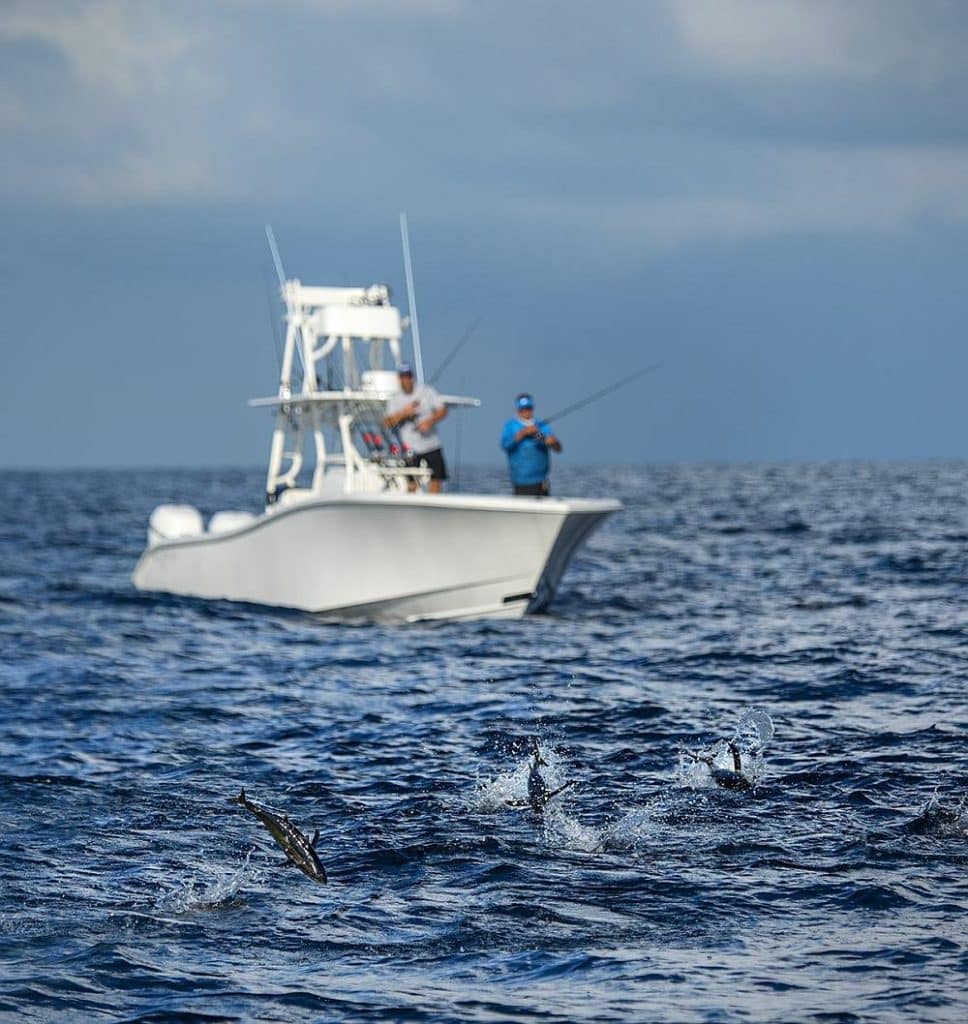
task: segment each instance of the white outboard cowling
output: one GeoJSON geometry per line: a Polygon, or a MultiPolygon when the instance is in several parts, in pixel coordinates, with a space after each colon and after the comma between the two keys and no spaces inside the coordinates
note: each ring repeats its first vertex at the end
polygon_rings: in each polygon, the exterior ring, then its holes
{"type": "Polygon", "coordinates": [[[204,531],[202,516],[196,507],[188,505],[160,505],[154,509],[149,519],[147,535],[149,548],[161,542],[201,535],[204,531]]]}
{"type": "Polygon", "coordinates": [[[234,531],[242,528],[250,523],[256,518],[251,512],[238,510],[226,510],[215,512],[209,520],[208,529],[209,534],[216,534],[234,531]]]}

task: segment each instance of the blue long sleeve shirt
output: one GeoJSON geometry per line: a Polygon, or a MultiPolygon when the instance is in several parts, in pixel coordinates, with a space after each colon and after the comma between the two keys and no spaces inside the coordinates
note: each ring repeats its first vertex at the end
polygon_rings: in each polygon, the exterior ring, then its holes
{"type": "Polygon", "coordinates": [[[533,422],[544,436],[550,432],[550,426],[544,421],[537,420],[529,421],[513,418],[505,423],[501,437],[501,445],[508,457],[509,469],[512,485],[528,485],[539,484],[547,478],[550,464],[549,452],[544,440],[529,436],[516,443],[514,439],[519,430],[533,422]]]}

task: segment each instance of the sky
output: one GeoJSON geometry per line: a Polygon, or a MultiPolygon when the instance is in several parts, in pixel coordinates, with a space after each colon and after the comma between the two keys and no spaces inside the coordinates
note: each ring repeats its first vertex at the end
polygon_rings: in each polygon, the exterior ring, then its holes
{"type": "Polygon", "coordinates": [[[417,0],[2,1],[0,13],[0,465],[10,468],[261,465],[267,460],[271,417],[245,403],[278,387],[273,335],[281,318],[262,226],[272,223],[288,275],[313,284],[389,284],[407,309],[397,214],[408,214],[425,366],[432,371],[477,318],[481,324],[439,382],[444,391],[478,394],[482,408],[451,415],[444,440],[453,454],[460,415],[462,459],[499,463],[498,435],[517,391],[531,390],[545,415],[657,360],[662,369],[557,424],[568,461],[593,462],[900,460],[968,457],[968,287],[968,6],[956,0],[640,0],[628,2],[417,0]]]}

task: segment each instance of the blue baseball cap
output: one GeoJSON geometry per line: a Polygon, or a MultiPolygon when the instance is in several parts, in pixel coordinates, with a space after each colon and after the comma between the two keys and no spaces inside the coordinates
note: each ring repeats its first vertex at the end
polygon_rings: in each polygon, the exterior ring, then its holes
{"type": "Polygon", "coordinates": [[[526,393],[523,393],[518,395],[515,402],[516,406],[519,410],[528,409],[534,409],[534,402],[532,396],[526,393]]]}
{"type": "Polygon", "coordinates": [[[409,363],[400,363],[397,367],[397,372],[399,376],[408,375],[413,376],[413,369],[409,363]]]}

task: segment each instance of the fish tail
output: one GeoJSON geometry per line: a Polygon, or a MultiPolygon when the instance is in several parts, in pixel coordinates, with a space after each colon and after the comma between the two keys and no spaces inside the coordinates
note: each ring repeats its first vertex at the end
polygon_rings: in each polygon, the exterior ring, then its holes
{"type": "Polygon", "coordinates": [[[573,785],[574,785],[574,780],[570,780],[547,794],[547,798],[549,801],[573,785]]]}
{"type": "Polygon", "coordinates": [[[230,798],[228,798],[228,802],[235,803],[245,806],[247,802],[244,786],[240,791],[239,796],[230,798]]]}

